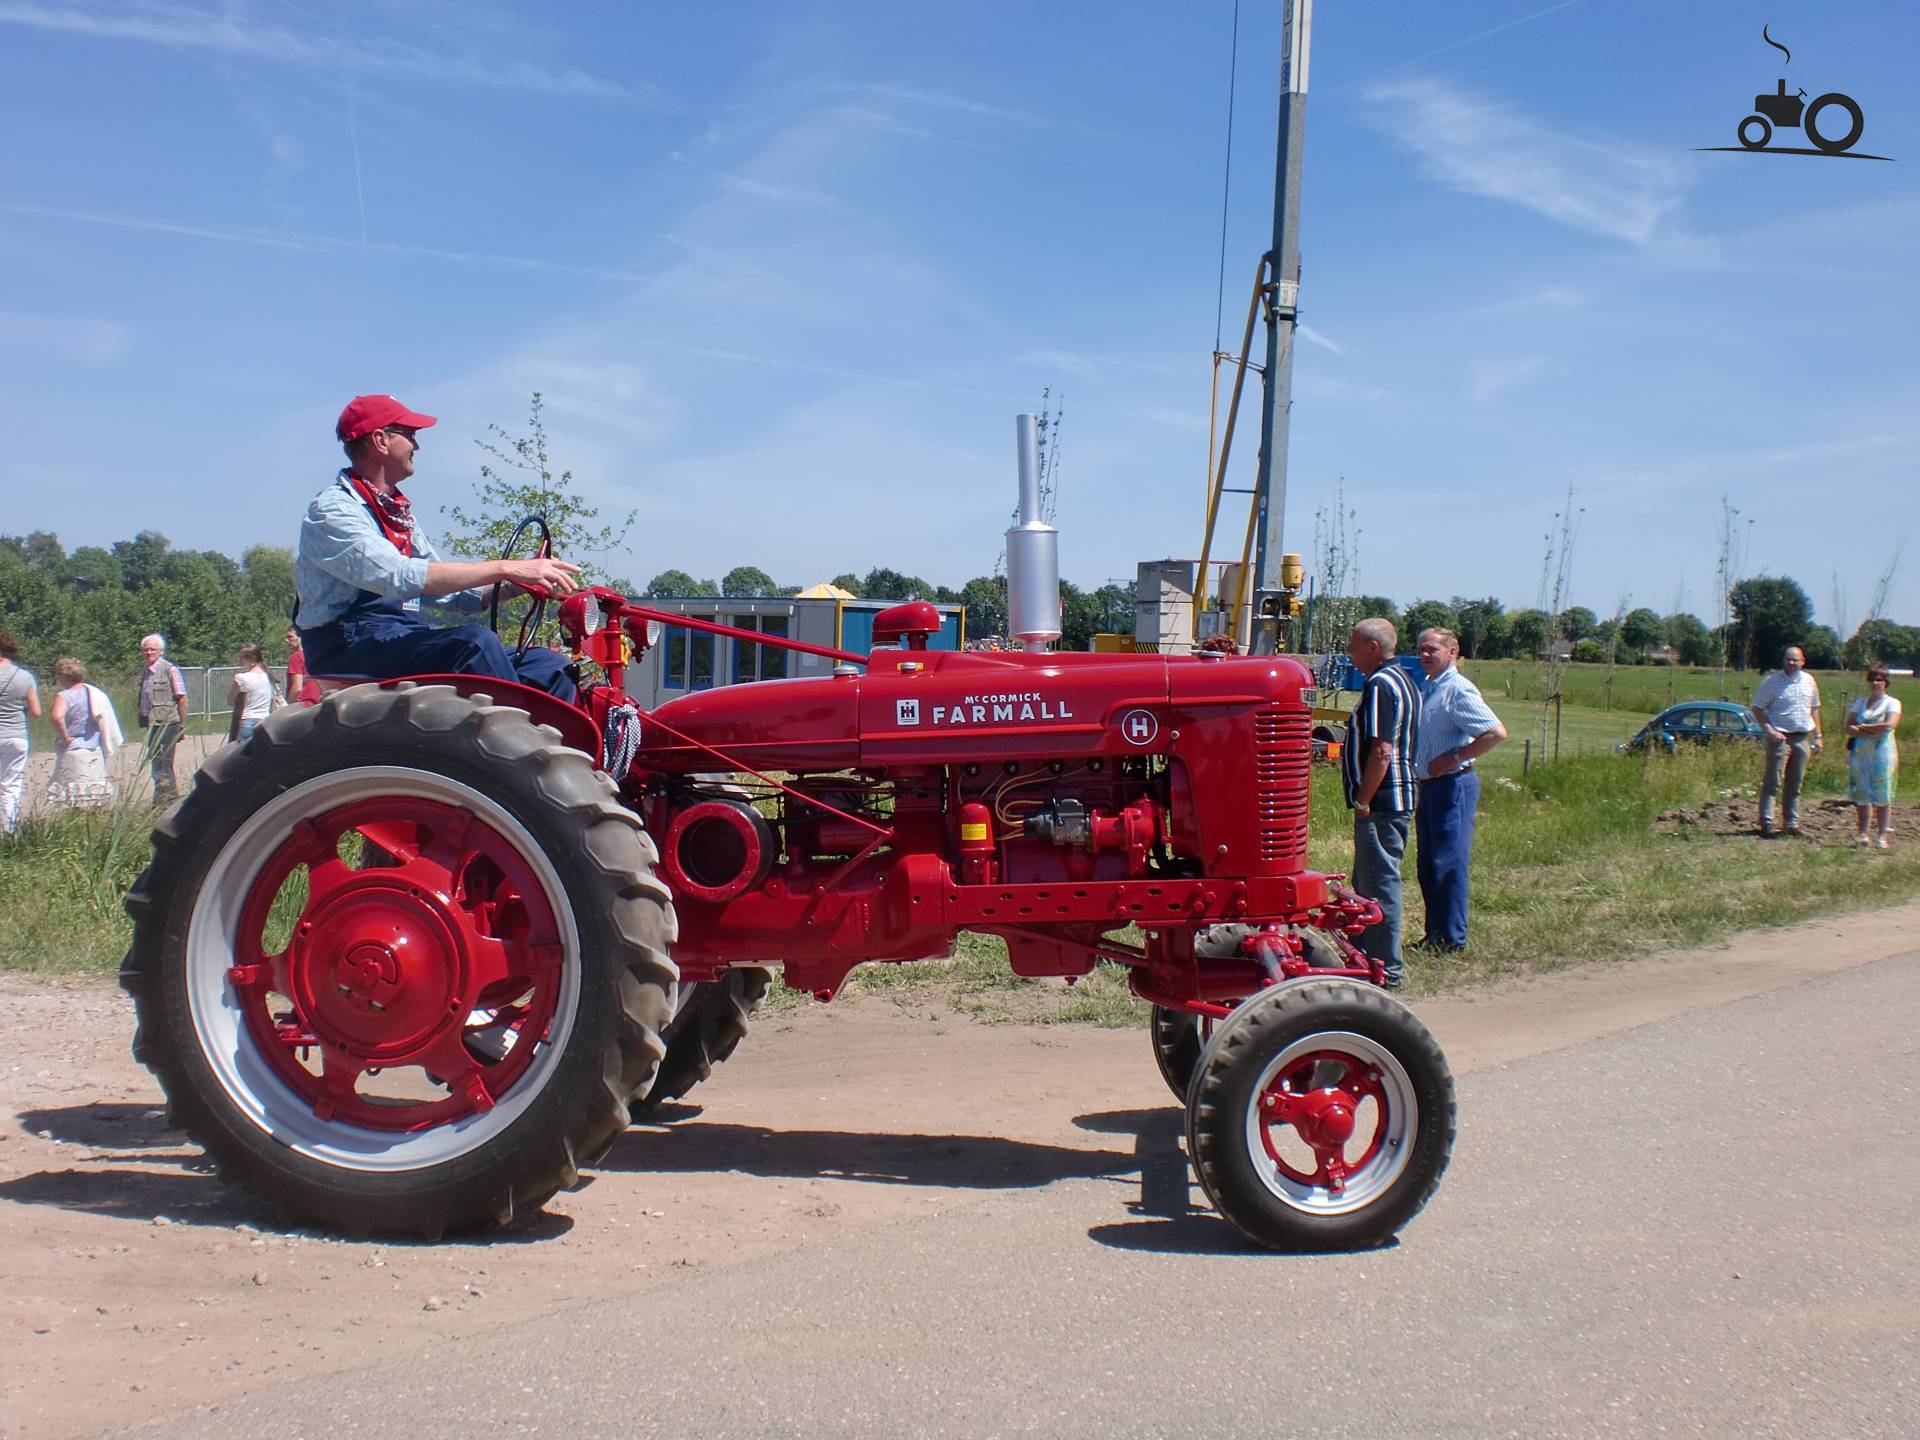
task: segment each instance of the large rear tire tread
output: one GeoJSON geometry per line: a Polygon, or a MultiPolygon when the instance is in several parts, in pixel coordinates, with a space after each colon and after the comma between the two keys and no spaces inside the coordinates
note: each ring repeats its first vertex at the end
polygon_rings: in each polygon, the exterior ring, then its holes
{"type": "Polygon", "coordinates": [[[1188,1153],[1201,1188],[1218,1213],[1254,1242],[1281,1251],[1360,1250],[1383,1244],[1413,1219],[1431,1199],[1446,1169],[1457,1130],[1457,1105],[1451,1073],[1436,1041],[1409,1009],[1374,986],[1341,979],[1287,981],[1253,997],[1219,1025],[1200,1062],[1188,1106],[1188,1153]],[[1258,1097],[1252,1093],[1266,1062],[1306,1036],[1333,1031],[1352,1031],[1386,1048],[1408,1072],[1418,1101],[1418,1120],[1406,1169],[1377,1200],[1346,1214],[1308,1214],[1279,1201],[1260,1178],[1246,1136],[1246,1114],[1258,1097]]]}
{"type": "Polygon", "coordinates": [[[730,1058],[745,1036],[752,1016],[761,1006],[773,979],[771,970],[756,967],[731,970],[718,980],[693,985],[664,1033],[665,1053],[651,1087],[629,1105],[632,1118],[638,1120],[663,1103],[679,1098],[710,1077],[715,1066],[730,1058]]]}
{"type": "Polygon", "coordinates": [[[367,684],[331,694],[316,706],[283,709],[267,720],[246,744],[220,750],[203,766],[193,791],[156,824],[152,861],[125,900],[135,933],[119,979],[136,1006],[134,1058],[153,1072],[166,1096],[169,1121],[204,1147],[222,1176],[272,1201],[284,1218],[348,1232],[434,1239],[446,1232],[510,1222],[579,1182],[579,1169],[597,1159],[626,1127],[628,1100],[646,1089],[659,1063],[677,974],[668,953],[677,931],[668,891],[654,876],[654,845],[588,756],[561,745],[558,732],[484,696],[463,697],[450,687],[403,684],[388,690],[367,684]],[[186,993],[188,930],[200,889],[222,847],[251,815],[287,789],[330,772],[375,765],[402,766],[452,779],[495,799],[532,837],[560,877],[578,934],[579,993],[566,1043],[541,1091],[511,1125],[484,1143],[426,1168],[372,1171],[329,1165],[281,1144],[237,1108],[202,1055],[186,993]]]}

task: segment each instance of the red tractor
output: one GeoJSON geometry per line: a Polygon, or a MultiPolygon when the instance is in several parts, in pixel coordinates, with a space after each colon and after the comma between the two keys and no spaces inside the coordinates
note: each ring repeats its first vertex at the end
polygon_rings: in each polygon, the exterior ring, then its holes
{"type": "Polygon", "coordinates": [[[1447,1164],[1455,1131],[1454,1083],[1436,1043],[1351,940],[1380,912],[1305,862],[1311,742],[1306,670],[1289,658],[932,651],[933,606],[907,603],[877,616],[872,655],[852,654],[649,609],[599,587],[564,600],[560,627],[586,675],[579,704],[469,675],[356,685],[271,717],[246,744],[221,751],[155,832],[153,861],[127,900],[136,933],[121,979],[137,1005],[135,1052],[164,1086],[172,1115],[232,1179],[276,1202],[287,1217],[348,1232],[426,1236],[514,1219],[575,1182],[644,1106],[687,1091],[738,1043],[776,965],[790,986],[829,1001],[855,965],[945,956],[963,929],[1004,938],[1016,974],[1074,978],[1115,961],[1152,1008],[1152,1046],[1167,1083],[1186,1105],[1189,1159],[1215,1209],[1252,1240],[1279,1249],[1354,1248],[1384,1241],[1426,1204],[1447,1164]],[[833,658],[833,674],[698,691],[643,713],[624,696],[623,669],[670,623],[833,658]]]}

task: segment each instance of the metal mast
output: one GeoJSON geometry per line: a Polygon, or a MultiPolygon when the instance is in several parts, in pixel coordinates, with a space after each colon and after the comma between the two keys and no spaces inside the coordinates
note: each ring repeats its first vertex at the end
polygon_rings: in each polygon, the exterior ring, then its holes
{"type": "Polygon", "coordinates": [[[1257,525],[1253,574],[1254,622],[1251,649],[1260,654],[1276,649],[1278,621],[1288,604],[1281,582],[1292,361],[1301,266],[1298,243],[1301,173],[1311,25],[1312,0],[1286,0],[1284,12],[1272,261],[1277,284],[1268,292],[1266,363],[1263,378],[1262,440],[1256,482],[1257,525]]]}

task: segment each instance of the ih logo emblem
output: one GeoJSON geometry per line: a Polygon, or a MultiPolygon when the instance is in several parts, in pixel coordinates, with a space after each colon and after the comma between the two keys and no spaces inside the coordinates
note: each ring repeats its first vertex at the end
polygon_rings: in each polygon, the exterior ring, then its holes
{"type": "Polygon", "coordinates": [[[896,724],[902,726],[917,726],[921,723],[920,716],[920,703],[918,699],[901,699],[896,701],[896,724]]]}
{"type": "Polygon", "coordinates": [[[1124,737],[1130,744],[1143,747],[1152,744],[1158,734],[1158,720],[1151,711],[1144,709],[1135,709],[1127,712],[1121,717],[1119,724],[1124,737]]]}

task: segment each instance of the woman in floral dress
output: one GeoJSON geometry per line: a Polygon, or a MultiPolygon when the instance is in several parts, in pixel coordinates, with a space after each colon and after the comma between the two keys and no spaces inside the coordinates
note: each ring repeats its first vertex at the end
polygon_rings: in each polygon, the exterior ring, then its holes
{"type": "Polygon", "coordinates": [[[1878,666],[1867,669],[1868,693],[1852,701],[1847,714],[1849,797],[1856,809],[1857,825],[1856,843],[1890,849],[1891,813],[1897,778],[1897,748],[1895,734],[1901,718],[1902,702],[1890,695],[1888,670],[1878,666]],[[1875,822],[1875,833],[1869,836],[1869,814],[1875,822]]]}

